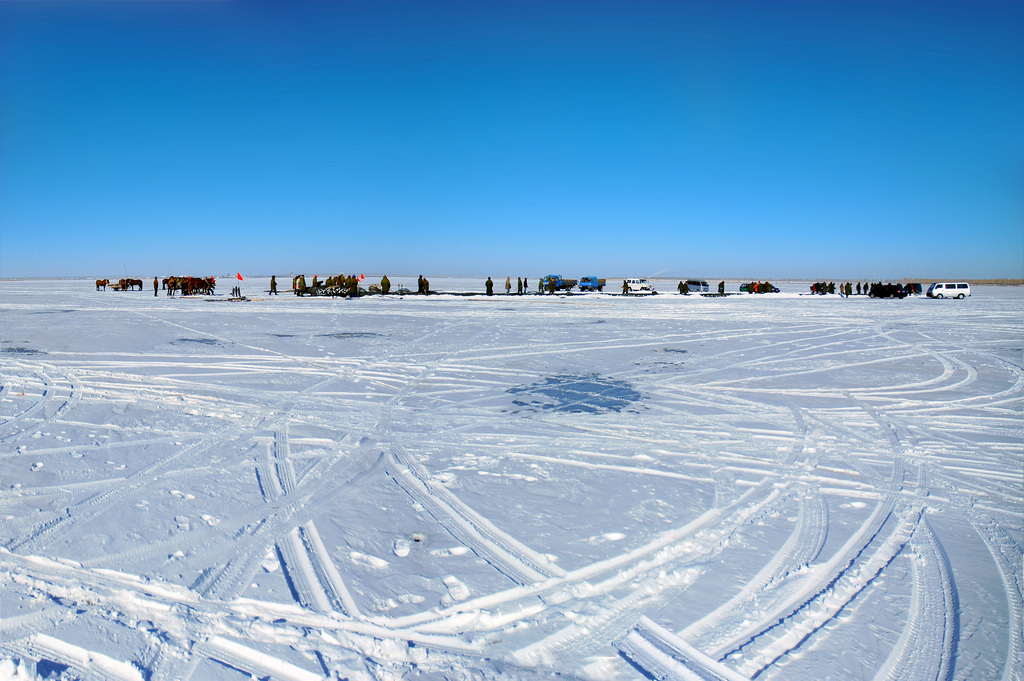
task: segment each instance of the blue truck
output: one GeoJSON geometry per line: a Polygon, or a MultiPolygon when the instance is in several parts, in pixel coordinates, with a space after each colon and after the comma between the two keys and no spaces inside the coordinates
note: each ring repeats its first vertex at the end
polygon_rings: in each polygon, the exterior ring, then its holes
{"type": "Polygon", "coordinates": [[[584,276],[579,279],[578,286],[580,291],[603,291],[606,281],[606,280],[591,276],[584,276]]]}
{"type": "Polygon", "coordinates": [[[553,280],[554,282],[554,287],[556,291],[569,291],[578,284],[577,280],[573,279],[566,279],[559,275],[550,274],[540,279],[540,286],[543,291],[547,291],[549,287],[549,282],[553,280]]]}

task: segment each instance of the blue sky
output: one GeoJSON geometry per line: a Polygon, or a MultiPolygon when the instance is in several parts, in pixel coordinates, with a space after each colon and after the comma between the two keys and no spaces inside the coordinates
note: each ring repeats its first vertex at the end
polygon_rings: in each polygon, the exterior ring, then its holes
{"type": "Polygon", "coordinates": [[[578,2],[298,2],[30,2],[0,1],[0,277],[361,272],[505,277],[560,272],[566,275],[842,279],[1024,277],[1024,2],[578,2]]]}

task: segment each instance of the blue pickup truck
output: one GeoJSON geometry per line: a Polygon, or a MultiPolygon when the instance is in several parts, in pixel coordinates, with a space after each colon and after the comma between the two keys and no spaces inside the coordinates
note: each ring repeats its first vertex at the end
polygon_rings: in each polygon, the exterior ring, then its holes
{"type": "Polygon", "coordinates": [[[540,279],[540,286],[541,290],[546,291],[548,290],[550,281],[554,280],[554,289],[557,291],[569,291],[578,284],[577,280],[573,279],[566,279],[559,275],[550,274],[540,279]]]}
{"type": "Polygon", "coordinates": [[[579,279],[578,286],[580,291],[603,291],[606,281],[606,280],[591,276],[584,276],[579,279]]]}

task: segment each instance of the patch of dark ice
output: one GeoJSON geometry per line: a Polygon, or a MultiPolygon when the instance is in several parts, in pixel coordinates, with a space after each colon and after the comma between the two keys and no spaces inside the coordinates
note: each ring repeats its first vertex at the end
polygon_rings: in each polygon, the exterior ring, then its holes
{"type": "Polygon", "coordinates": [[[340,333],[322,334],[322,337],[341,339],[351,339],[373,337],[379,337],[381,334],[374,332],[338,332],[340,333]]]}
{"type": "Polygon", "coordinates": [[[641,400],[643,396],[626,381],[603,377],[597,374],[577,375],[562,374],[548,377],[540,382],[529,385],[512,388],[506,391],[511,394],[532,396],[538,398],[531,401],[514,400],[517,410],[556,411],[575,413],[589,413],[622,412],[632,404],[641,400]]]}
{"type": "Polygon", "coordinates": [[[0,352],[12,354],[31,355],[43,355],[48,354],[44,351],[25,347],[6,347],[0,348],[0,352]]]}
{"type": "Polygon", "coordinates": [[[202,344],[207,345],[217,345],[220,343],[216,339],[204,338],[180,338],[172,341],[173,344],[194,343],[202,344]]]}

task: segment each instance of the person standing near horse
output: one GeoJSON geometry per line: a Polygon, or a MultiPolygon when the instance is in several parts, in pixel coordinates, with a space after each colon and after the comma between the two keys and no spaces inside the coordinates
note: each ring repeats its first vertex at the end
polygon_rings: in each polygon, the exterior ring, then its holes
{"type": "Polygon", "coordinates": [[[154,277],[153,284],[154,294],[155,298],[158,294],[159,288],[159,281],[157,277],[154,277]]]}

